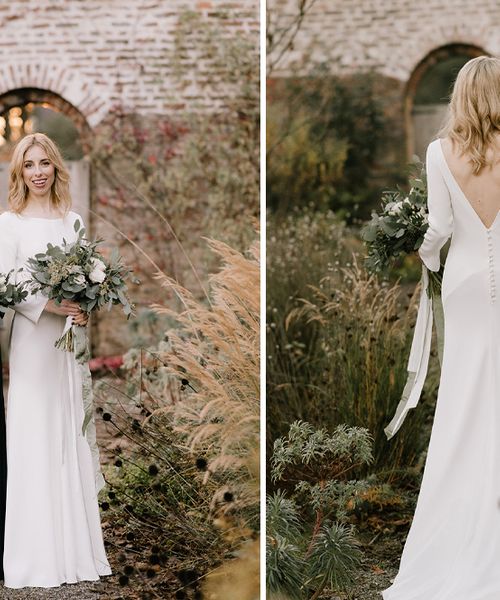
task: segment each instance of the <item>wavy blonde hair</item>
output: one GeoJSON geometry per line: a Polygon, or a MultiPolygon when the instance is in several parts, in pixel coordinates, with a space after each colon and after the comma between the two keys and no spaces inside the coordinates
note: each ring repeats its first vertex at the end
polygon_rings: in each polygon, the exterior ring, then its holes
{"type": "Polygon", "coordinates": [[[486,151],[493,143],[495,135],[500,132],[500,59],[486,56],[479,56],[468,61],[460,70],[455,81],[450,100],[448,117],[445,123],[438,133],[438,137],[450,137],[453,146],[457,145],[461,155],[466,155],[470,157],[474,174],[478,174],[484,167],[490,164],[486,159],[486,151]]]}
{"type": "Polygon", "coordinates": [[[17,214],[21,213],[27,205],[28,199],[28,189],[23,178],[24,157],[28,149],[35,145],[40,146],[54,166],[55,170],[54,182],[51,188],[51,202],[53,207],[67,214],[71,206],[71,198],[69,188],[69,173],[65,166],[60,152],[55,143],[47,136],[41,133],[34,133],[26,136],[19,141],[15,147],[10,164],[8,201],[10,209],[17,214]]]}

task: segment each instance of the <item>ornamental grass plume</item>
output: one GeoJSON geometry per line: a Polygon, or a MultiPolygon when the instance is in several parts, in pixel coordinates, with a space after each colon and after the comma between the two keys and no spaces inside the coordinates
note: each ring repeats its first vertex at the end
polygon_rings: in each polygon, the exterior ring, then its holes
{"type": "MultiPolygon", "coordinates": [[[[368,272],[360,262],[359,256],[354,254],[347,266],[339,268],[338,274],[328,274],[316,285],[310,286],[310,297],[303,299],[302,305],[291,310],[286,317],[285,327],[307,324],[315,327],[314,345],[310,344],[308,361],[322,385],[323,397],[310,395],[309,406],[316,403],[316,416],[310,408],[312,424],[327,423],[332,427],[344,423],[367,428],[374,436],[373,452],[376,468],[387,468],[394,470],[416,462],[423,446],[423,424],[426,417],[423,411],[415,412],[406,424],[397,442],[389,447],[383,429],[388,418],[392,416],[399,401],[407,375],[407,361],[412,322],[418,298],[418,290],[412,290],[407,306],[403,296],[404,288],[398,283],[391,284],[368,272]]],[[[362,468],[355,474],[361,478],[366,475],[366,469],[362,468]]]]}
{"type": "MultiPolygon", "coordinates": [[[[171,416],[174,430],[179,433],[194,458],[203,456],[206,461],[203,477],[205,482],[218,483],[210,508],[215,526],[220,527],[231,546],[242,546],[238,565],[248,559],[249,567],[255,553],[243,551],[251,538],[255,539],[259,528],[259,417],[260,373],[259,339],[260,276],[258,242],[254,242],[246,256],[220,241],[208,240],[209,247],[223,260],[221,269],[209,278],[210,290],[206,301],[198,301],[191,293],[163,273],[156,276],[161,285],[174,291],[183,308],[180,312],[165,306],[153,305],[154,310],[175,320],[175,327],[167,332],[168,346],[157,354],[171,376],[176,376],[181,391],[180,400],[158,407],[148,419],[166,411],[171,416]]],[[[225,599],[233,584],[241,595],[240,566],[223,567],[226,576],[220,577],[221,585],[218,593],[217,576],[210,581],[210,598],[225,599]]],[[[258,568],[255,574],[249,587],[258,581],[258,568]]]]}

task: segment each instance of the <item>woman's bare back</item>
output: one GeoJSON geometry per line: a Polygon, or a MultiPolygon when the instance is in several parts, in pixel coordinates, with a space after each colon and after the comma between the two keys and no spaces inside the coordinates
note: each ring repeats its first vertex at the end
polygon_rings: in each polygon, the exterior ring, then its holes
{"type": "Polygon", "coordinates": [[[452,174],[463,193],[480,219],[487,228],[491,226],[500,210],[500,135],[498,135],[493,146],[487,149],[486,158],[491,164],[483,168],[478,175],[473,174],[471,164],[467,155],[459,156],[457,147],[453,148],[450,138],[444,138],[440,140],[444,157],[452,174]]]}

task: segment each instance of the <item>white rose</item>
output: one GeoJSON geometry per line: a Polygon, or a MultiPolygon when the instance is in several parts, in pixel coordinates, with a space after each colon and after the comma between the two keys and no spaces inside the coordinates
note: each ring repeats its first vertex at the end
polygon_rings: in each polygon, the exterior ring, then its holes
{"type": "Polygon", "coordinates": [[[96,269],[104,271],[106,270],[106,266],[104,262],[101,260],[97,258],[93,258],[92,257],[91,262],[93,269],[96,269]]]}
{"type": "Polygon", "coordinates": [[[94,268],[89,275],[89,279],[94,283],[102,283],[105,279],[106,276],[104,271],[100,269],[94,268]]]}
{"type": "Polygon", "coordinates": [[[89,278],[92,282],[97,283],[102,283],[105,279],[105,274],[106,266],[104,262],[97,258],[91,259],[92,269],[91,273],[89,274],[89,278]]]}

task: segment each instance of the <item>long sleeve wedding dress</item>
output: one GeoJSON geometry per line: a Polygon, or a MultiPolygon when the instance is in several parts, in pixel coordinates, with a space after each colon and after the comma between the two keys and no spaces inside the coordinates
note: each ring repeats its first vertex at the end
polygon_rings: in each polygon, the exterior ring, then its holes
{"type": "MultiPolygon", "coordinates": [[[[7,470],[6,441],[5,408],[3,388],[3,369],[1,353],[0,351],[0,563],[0,579],[4,580],[3,565],[4,533],[5,529],[5,512],[6,492],[7,470]]],[[[4,316],[0,309],[0,320],[4,316]]]]}
{"type": "Polygon", "coordinates": [[[419,253],[426,268],[436,272],[440,265],[440,250],[451,235],[451,241],[443,272],[442,297],[444,316],[444,346],[438,397],[426,462],[414,517],[401,558],[399,571],[392,585],[381,593],[385,600],[500,600],[500,300],[495,289],[500,282],[500,218],[498,213],[491,226],[485,225],[462,190],[449,167],[440,140],[429,143],[426,156],[428,187],[429,226],[419,253]]]}
{"type": "MultiPolygon", "coordinates": [[[[62,334],[65,323],[64,317],[43,311],[48,298],[39,295],[30,295],[27,300],[17,305],[11,337],[9,390],[7,401],[7,464],[8,468],[4,559],[5,587],[52,587],[84,580],[95,580],[111,572],[104,548],[97,497],[99,478],[88,441],[81,433],[84,415],[80,374],[73,354],[56,349],[53,344],[62,334]]],[[[28,258],[46,249],[47,243],[61,245],[64,237],[69,243],[75,240],[74,222],[79,216],[72,212],[60,219],[48,219],[22,216],[7,211],[0,216],[0,273],[24,267],[28,258]]]]}

